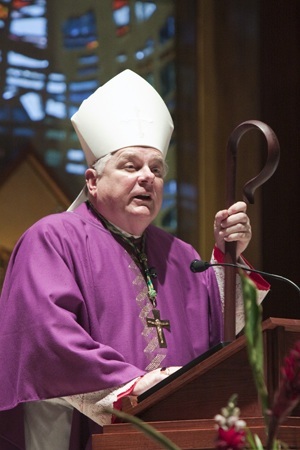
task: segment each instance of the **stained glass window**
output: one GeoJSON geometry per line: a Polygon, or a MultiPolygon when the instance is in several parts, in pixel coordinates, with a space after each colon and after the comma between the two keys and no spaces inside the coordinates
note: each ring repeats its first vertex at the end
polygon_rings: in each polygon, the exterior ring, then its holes
{"type": "Polygon", "coordinates": [[[90,48],[94,46],[97,41],[97,29],[95,15],[94,11],[90,11],[78,16],[72,16],[66,20],[63,24],[62,29],[63,37],[63,41],[65,48],[69,49],[76,48],[90,48]]]}
{"type": "MultiPolygon", "coordinates": [[[[175,110],[175,93],[174,36],[175,30],[172,0],[154,1],[109,0],[90,3],[65,0],[0,0],[0,95],[1,99],[0,118],[0,139],[7,144],[0,151],[1,169],[18,155],[27,144],[37,152],[47,166],[53,168],[70,198],[74,198],[82,187],[83,177],[86,168],[84,155],[69,119],[77,110],[81,102],[112,76],[126,68],[131,68],[143,76],[162,94],[172,114],[175,110]]],[[[172,231],[176,230],[176,201],[175,164],[173,160],[170,165],[169,179],[165,186],[165,198],[159,224],[172,231]]]]}

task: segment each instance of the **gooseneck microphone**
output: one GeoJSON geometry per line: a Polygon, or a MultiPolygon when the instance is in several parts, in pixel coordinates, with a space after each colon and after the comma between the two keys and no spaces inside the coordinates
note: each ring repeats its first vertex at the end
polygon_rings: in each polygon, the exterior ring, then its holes
{"type": "Polygon", "coordinates": [[[289,279],[279,275],[266,272],[250,268],[246,266],[238,264],[228,263],[208,263],[210,262],[194,259],[190,265],[190,270],[195,273],[198,273],[206,271],[209,268],[213,266],[220,266],[227,267],[225,266],[241,269],[247,272],[257,273],[261,275],[269,277],[283,281],[294,287],[298,292],[300,296],[300,287],[295,283],[289,279]]]}

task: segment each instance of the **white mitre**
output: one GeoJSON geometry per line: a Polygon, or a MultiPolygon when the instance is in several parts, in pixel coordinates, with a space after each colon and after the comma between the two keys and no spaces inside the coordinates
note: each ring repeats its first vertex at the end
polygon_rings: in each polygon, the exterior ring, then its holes
{"type": "MultiPolygon", "coordinates": [[[[71,120],[80,142],[89,166],[102,157],[110,153],[126,147],[139,146],[151,147],[160,150],[165,159],[174,127],[171,116],[163,100],[154,88],[140,76],[130,70],[125,70],[100,87],[82,103],[78,111],[72,116],[71,120]]],[[[85,187],[68,210],[73,210],[87,199],[85,187]]]]}

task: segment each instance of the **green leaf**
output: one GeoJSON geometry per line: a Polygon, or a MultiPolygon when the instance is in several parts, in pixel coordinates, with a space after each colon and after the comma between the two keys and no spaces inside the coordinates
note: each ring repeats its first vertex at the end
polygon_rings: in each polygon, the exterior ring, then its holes
{"type": "Polygon", "coordinates": [[[246,276],[242,273],[240,273],[241,277],[243,292],[245,316],[245,333],[247,344],[248,359],[251,367],[255,383],[261,403],[263,415],[267,426],[268,420],[268,416],[267,412],[269,408],[269,399],[264,376],[264,361],[263,346],[262,323],[262,307],[257,302],[257,289],[253,282],[246,276]]]}
{"type": "Polygon", "coordinates": [[[158,431],[153,427],[147,423],[136,417],[115,409],[106,408],[105,411],[110,414],[112,414],[121,419],[132,424],[136,428],[142,432],[147,436],[162,446],[162,448],[173,450],[180,450],[180,448],[164,435],[158,431]]]}
{"type": "Polygon", "coordinates": [[[264,448],[259,437],[255,434],[254,437],[256,447],[253,448],[256,448],[258,450],[264,450],[264,448]]]}

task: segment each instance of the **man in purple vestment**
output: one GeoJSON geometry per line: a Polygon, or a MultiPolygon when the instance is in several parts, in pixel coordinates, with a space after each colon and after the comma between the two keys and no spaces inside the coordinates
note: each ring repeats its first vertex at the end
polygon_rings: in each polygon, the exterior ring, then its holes
{"type": "MultiPolygon", "coordinates": [[[[0,450],[24,449],[29,450],[76,450],[90,448],[90,434],[112,419],[103,408],[115,405],[125,394],[134,398],[222,340],[223,332],[223,286],[222,269],[212,269],[196,276],[189,269],[191,261],[200,258],[197,252],[189,245],[151,224],[161,208],[166,164],[165,160],[173,128],[171,116],[160,96],[147,82],[133,72],[126,70],[101,87],[82,104],[72,121],[87,159],[86,185],[69,210],[43,218],[29,229],[20,239],[11,257],[4,284],[0,304],[0,450]]],[[[236,241],[238,259],[251,239],[251,229],[245,202],[237,202],[228,209],[218,212],[215,217],[214,229],[216,245],[211,259],[221,261],[226,241],[236,241]]],[[[269,286],[260,277],[255,276],[261,301],[269,286]]],[[[237,295],[238,327],[243,327],[241,295],[237,295]]]]}

